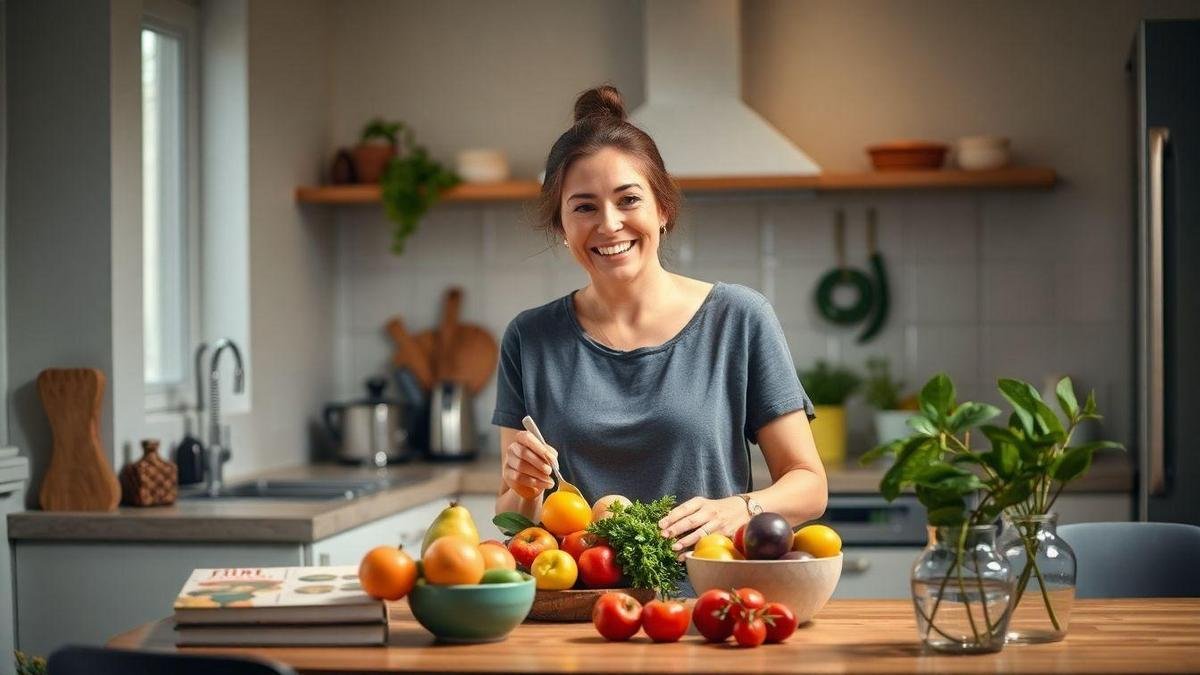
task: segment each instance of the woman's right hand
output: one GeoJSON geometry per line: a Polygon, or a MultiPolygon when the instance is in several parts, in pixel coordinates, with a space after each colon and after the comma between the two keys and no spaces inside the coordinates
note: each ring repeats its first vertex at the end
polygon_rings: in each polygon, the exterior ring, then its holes
{"type": "Polygon", "coordinates": [[[545,490],[553,486],[551,463],[557,462],[557,451],[548,445],[541,442],[526,430],[516,432],[512,443],[505,448],[505,462],[502,472],[503,483],[526,500],[532,500],[545,490]]]}

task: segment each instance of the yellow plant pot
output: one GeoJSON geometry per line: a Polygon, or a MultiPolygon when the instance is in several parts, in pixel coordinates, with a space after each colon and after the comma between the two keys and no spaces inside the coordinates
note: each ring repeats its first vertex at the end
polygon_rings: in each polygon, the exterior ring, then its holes
{"type": "Polygon", "coordinates": [[[844,464],[846,453],[846,423],[845,410],[844,406],[818,405],[815,409],[816,418],[810,422],[814,439],[819,456],[826,468],[841,468],[844,464]]]}

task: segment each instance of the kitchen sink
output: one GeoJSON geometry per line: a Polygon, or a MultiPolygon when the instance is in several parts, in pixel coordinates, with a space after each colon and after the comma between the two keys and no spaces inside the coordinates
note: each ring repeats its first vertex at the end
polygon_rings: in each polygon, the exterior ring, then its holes
{"type": "Polygon", "coordinates": [[[180,497],[187,499],[224,499],[255,498],[317,500],[353,499],[389,488],[419,481],[419,477],[385,477],[299,480],[279,479],[262,479],[225,485],[217,496],[209,495],[202,484],[181,489],[180,497]]]}

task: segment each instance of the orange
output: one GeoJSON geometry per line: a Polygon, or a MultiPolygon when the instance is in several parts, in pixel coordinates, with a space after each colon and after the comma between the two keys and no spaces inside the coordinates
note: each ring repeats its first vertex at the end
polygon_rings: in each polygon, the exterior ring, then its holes
{"type": "Polygon", "coordinates": [[[365,592],[376,599],[397,600],[405,596],[414,586],[417,575],[416,563],[402,549],[385,546],[379,546],[369,551],[360,562],[358,573],[360,584],[365,592]]]}
{"type": "Polygon", "coordinates": [[[825,525],[816,524],[803,527],[794,535],[792,550],[805,552],[819,558],[836,556],[841,550],[842,542],[836,531],[825,525]]]}
{"type": "Polygon", "coordinates": [[[501,568],[511,570],[516,570],[516,561],[512,554],[501,543],[481,543],[478,548],[483,557],[486,570],[501,568]]]}
{"type": "Polygon", "coordinates": [[[585,529],[592,521],[592,515],[591,508],[585,499],[579,495],[569,492],[558,491],[552,494],[546,499],[542,507],[541,520],[546,529],[556,536],[563,537],[577,531],[585,529]]]}
{"type": "Polygon", "coordinates": [[[456,536],[447,536],[436,539],[426,550],[422,560],[425,579],[430,583],[441,585],[476,584],[480,582],[485,570],[484,557],[478,546],[456,536]]]}

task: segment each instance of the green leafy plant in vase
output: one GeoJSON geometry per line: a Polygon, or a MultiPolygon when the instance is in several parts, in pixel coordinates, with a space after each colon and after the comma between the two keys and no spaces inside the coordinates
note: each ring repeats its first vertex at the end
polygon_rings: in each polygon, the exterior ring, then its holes
{"type": "Polygon", "coordinates": [[[360,134],[360,141],[351,151],[355,175],[359,183],[375,183],[379,181],[388,162],[397,154],[398,136],[404,125],[400,122],[388,122],[378,118],[374,118],[365,124],[360,134]]]}
{"type": "Polygon", "coordinates": [[[984,403],[956,403],[953,383],[943,374],[932,377],[919,394],[919,413],[908,422],[914,434],[873,449],[860,460],[865,464],[887,454],[896,458],[879,485],[885,499],[894,500],[904,488],[912,488],[927,510],[929,524],[937,529],[935,543],[923,552],[913,573],[913,597],[922,639],[931,647],[946,651],[996,651],[1010,635],[1009,623],[1023,601],[1031,579],[1037,579],[1045,619],[1063,636],[1073,595],[1074,563],[1072,555],[1069,570],[1070,600],[1053,599],[1053,586],[1043,573],[1037,552],[1052,531],[1039,526],[1019,531],[1014,542],[995,547],[995,522],[1001,514],[1018,517],[1034,513],[1047,514],[1066,483],[1086,473],[1095,451],[1119,445],[1104,441],[1070,446],[1071,433],[1080,421],[1097,417],[1093,395],[1081,407],[1077,404],[1069,378],[1060,382],[1056,390],[1068,424],[1064,424],[1030,384],[1003,378],[998,384],[1001,394],[1014,406],[1006,427],[988,424],[1001,410],[984,403]],[[1013,557],[1005,554],[1015,547],[1033,553],[1014,563],[1021,571],[1012,575],[1013,557]],[[986,452],[973,447],[972,431],[977,429],[973,439],[986,438],[991,446],[986,452]],[[996,559],[981,566],[980,557],[996,559]],[[954,609],[945,617],[947,603],[954,609]]]}
{"type": "Polygon", "coordinates": [[[811,369],[797,372],[805,392],[813,403],[816,416],[811,425],[815,443],[823,465],[836,467],[844,464],[846,452],[846,424],[845,401],[858,390],[862,382],[861,377],[849,368],[831,365],[824,360],[817,360],[811,369]]]}
{"type": "Polygon", "coordinates": [[[908,400],[902,398],[904,383],[892,377],[889,360],[884,357],[870,357],[866,363],[867,373],[863,386],[863,397],[870,406],[875,409],[874,424],[878,444],[882,445],[907,436],[909,432],[907,421],[916,409],[915,405],[908,405],[908,400]]]}
{"type": "Polygon", "coordinates": [[[1070,545],[1057,536],[1057,519],[1053,507],[1066,485],[1086,474],[1097,451],[1124,448],[1117,442],[1098,440],[1072,445],[1072,439],[1083,422],[1101,419],[1092,391],[1080,406],[1070,378],[1062,378],[1055,386],[1055,396],[1061,417],[1032,385],[1018,380],[1000,380],[1000,392],[1014,408],[1007,427],[985,427],[984,431],[1002,460],[992,470],[1025,498],[1005,508],[1002,548],[1015,570],[1019,570],[1011,618],[1007,636],[1009,642],[1030,643],[1059,641],[1066,636],[1075,594],[1076,560],[1070,545]]]}

